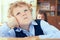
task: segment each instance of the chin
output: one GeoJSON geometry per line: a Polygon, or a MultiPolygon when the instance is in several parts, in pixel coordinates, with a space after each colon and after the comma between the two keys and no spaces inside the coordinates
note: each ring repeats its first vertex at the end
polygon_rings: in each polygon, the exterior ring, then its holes
{"type": "Polygon", "coordinates": [[[28,25],[32,22],[28,20],[28,21],[23,22],[25,23],[23,24],[28,25]]]}
{"type": "Polygon", "coordinates": [[[28,21],[26,22],[24,23],[27,24],[31,23],[32,22],[28,21]]]}

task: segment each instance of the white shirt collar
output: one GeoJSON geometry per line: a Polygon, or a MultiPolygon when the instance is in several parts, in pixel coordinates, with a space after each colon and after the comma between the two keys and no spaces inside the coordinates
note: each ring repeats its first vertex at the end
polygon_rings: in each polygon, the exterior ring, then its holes
{"type": "Polygon", "coordinates": [[[30,23],[33,25],[38,25],[34,20],[30,23]]]}

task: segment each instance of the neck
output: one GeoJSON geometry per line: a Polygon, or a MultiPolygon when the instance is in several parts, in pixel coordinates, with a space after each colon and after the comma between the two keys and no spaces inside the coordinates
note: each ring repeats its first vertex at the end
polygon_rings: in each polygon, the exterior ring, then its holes
{"type": "Polygon", "coordinates": [[[29,31],[29,25],[25,26],[19,26],[23,29],[29,31]]]}
{"type": "Polygon", "coordinates": [[[25,30],[29,31],[29,26],[27,26],[26,25],[25,30]]]}

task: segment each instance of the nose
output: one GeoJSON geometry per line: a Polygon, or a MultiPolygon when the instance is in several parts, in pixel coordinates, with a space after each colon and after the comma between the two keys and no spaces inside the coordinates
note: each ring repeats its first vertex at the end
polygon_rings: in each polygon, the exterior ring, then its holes
{"type": "Polygon", "coordinates": [[[23,11],[22,16],[26,16],[26,12],[25,14],[23,11]]]}

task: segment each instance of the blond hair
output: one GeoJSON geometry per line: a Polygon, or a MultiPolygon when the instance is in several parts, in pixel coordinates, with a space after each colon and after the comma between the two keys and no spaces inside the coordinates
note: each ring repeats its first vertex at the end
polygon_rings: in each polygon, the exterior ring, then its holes
{"type": "Polygon", "coordinates": [[[28,6],[29,9],[32,10],[31,7],[33,5],[29,4],[28,4],[24,2],[17,1],[17,2],[12,3],[11,2],[10,7],[8,11],[9,12],[8,17],[13,16],[14,16],[13,13],[13,9],[18,6],[21,7],[23,5],[28,6]]]}

